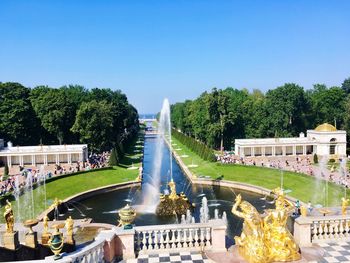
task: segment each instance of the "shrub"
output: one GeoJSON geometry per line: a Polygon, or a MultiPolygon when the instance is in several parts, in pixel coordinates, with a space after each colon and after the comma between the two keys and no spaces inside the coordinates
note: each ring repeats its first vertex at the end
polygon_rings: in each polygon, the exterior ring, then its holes
{"type": "Polygon", "coordinates": [[[329,163],[335,163],[335,159],[331,158],[329,161],[329,163]]]}
{"type": "Polygon", "coordinates": [[[316,153],[315,153],[313,157],[313,160],[316,165],[318,162],[318,157],[316,153]]]}
{"type": "Polygon", "coordinates": [[[114,147],[111,152],[111,154],[109,160],[109,164],[110,166],[114,166],[118,165],[118,162],[117,151],[114,147]]]}

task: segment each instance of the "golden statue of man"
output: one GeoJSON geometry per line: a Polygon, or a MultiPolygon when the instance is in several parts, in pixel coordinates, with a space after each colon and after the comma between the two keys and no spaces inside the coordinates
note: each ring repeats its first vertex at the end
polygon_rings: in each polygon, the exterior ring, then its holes
{"type": "Polygon", "coordinates": [[[295,209],[293,204],[284,197],[283,189],[278,188],[273,191],[277,196],[275,203],[275,209],[271,209],[267,210],[267,214],[264,218],[264,226],[265,242],[269,250],[269,257],[271,262],[280,261],[284,262],[289,261],[294,261],[298,260],[302,257],[299,252],[299,248],[295,242],[293,237],[287,228],[287,221],[289,216],[295,209]]]}
{"type": "Polygon", "coordinates": [[[286,200],[282,189],[277,188],[273,191],[277,195],[276,202],[276,208],[267,210],[265,217],[262,217],[250,203],[242,200],[240,195],[237,196],[232,211],[233,214],[244,219],[242,233],[240,237],[235,237],[236,244],[239,252],[249,263],[257,263],[282,262],[299,260],[301,256],[299,252],[299,248],[294,241],[293,237],[286,227],[288,217],[294,210],[294,206],[290,201],[286,200]],[[237,211],[239,207],[241,211],[237,211]]]}
{"type": "Polygon", "coordinates": [[[44,234],[48,233],[48,224],[49,218],[46,214],[43,219],[43,233],[46,233],[44,234]]]}
{"type": "Polygon", "coordinates": [[[7,199],[6,202],[7,203],[5,207],[4,216],[6,224],[6,233],[13,233],[14,231],[14,216],[12,208],[12,205],[7,199]]]}
{"type": "Polygon", "coordinates": [[[235,215],[239,217],[244,219],[242,233],[240,237],[235,237],[236,244],[238,247],[239,252],[248,262],[252,263],[256,263],[269,262],[266,253],[265,253],[267,249],[264,240],[264,234],[262,226],[262,220],[257,210],[250,203],[246,201],[242,201],[240,193],[235,199],[235,203],[233,207],[231,212],[235,215]],[[240,210],[239,212],[238,207],[240,210]]]}
{"type": "Polygon", "coordinates": [[[347,207],[350,200],[345,198],[346,197],[342,197],[342,204],[341,208],[342,212],[342,215],[346,215],[347,211],[347,207]]]}

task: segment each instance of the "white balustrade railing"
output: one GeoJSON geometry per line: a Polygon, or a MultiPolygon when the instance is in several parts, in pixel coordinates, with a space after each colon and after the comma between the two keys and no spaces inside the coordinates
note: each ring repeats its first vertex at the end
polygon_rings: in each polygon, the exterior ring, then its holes
{"type": "Polygon", "coordinates": [[[135,227],[135,248],[136,252],[146,253],[154,251],[167,249],[176,250],[201,250],[205,248],[210,248],[212,244],[212,224],[208,223],[195,223],[193,224],[183,224],[163,225],[149,226],[135,227]]]}
{"type": "Polygon", "coordinates": [[[350,215],[329,215],[327,216],[314,216],[300,217],[295,220],[294,229],[294,236],[298,243],[302,246],[306,246],[310,245],[314,243],[331,242],[340,241],[350,241],[350,215]]]}
{"type": "Polygon", "coordinates": [[[350,239],[350,219],[345,219],[341,218],[337,219],[326,219],[326,218],[322,220],[316,220],[311,223],[311,239],[313,243],[321,242],[326,241],[331,241],[345,239],[350,239]]]}

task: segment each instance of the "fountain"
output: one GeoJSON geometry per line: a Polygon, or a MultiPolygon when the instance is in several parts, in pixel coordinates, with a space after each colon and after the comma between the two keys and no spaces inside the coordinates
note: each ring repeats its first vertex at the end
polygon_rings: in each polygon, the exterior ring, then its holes
{"type": "MultiPolygon", "coordinates": [[[[159,202],[160,186],[161,167],[164,147],[168,147],[165,144],[165,140],[168,139],[171,148],[171,133],[170,110],[170,105],[168,99],[164,99],[162,108],[160,114],[158,129],[159,136],[157,136],[156,141],[156,147],[155,154],[153,162],[152,173],[150,176],[151,180],[143,186],[143,207],[147,209],[150,212],[155,212],[157,206],[159,202]]],[[[171,150],[170,153],[170,178],[172,178],[172,161],[171,150]]]]}

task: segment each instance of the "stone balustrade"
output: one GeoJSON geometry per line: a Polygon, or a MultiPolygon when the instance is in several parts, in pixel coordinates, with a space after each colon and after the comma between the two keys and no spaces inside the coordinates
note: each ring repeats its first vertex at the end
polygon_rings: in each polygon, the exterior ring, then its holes
{"type": "Polygon", "coordinates": [[[135,227],[135,251],[138,253],[154,253],[155,251],[166,250],[200,250],[209,249],[219,251],[217,250],[225,251],[225,235],[226,227],[222,220],[211,220],[207,223],[181,224],[148,226],[135,227]],[[221,234],[221,239],[217,236],[221,234]]]}
{"type": "Polygon", "coordinates": [[[297,243],[301,246],[311,246],[312,244],[326,242],[332,242],[342,240],[346,241],[350,241],[350,215],[329,215],[327,216],[310,216],[304,217],[302,216],[296,219],[294,225],[294,237],[297,243]]]}

